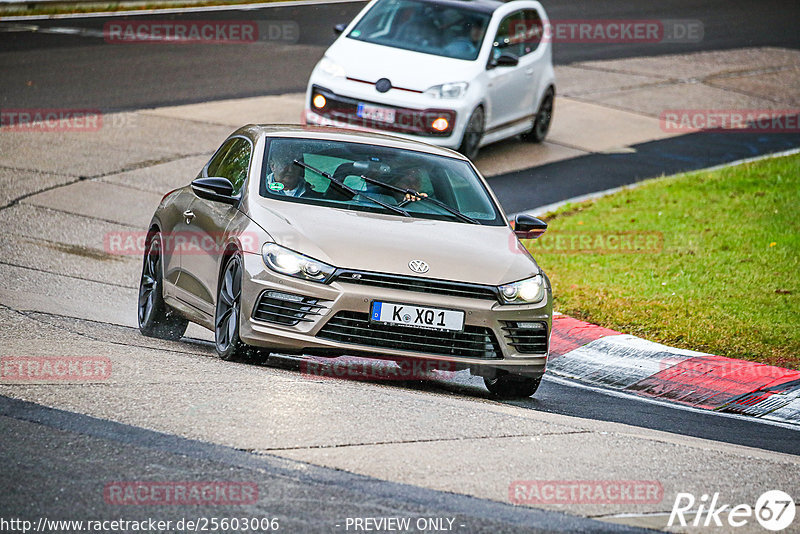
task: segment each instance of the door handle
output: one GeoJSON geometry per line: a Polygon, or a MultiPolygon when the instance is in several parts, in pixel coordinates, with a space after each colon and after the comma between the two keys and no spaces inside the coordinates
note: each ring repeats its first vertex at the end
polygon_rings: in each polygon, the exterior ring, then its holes
{"type": "Polygon", "coordinates": [[[533,68],[529,68],[531,69],[526,70],[526,74],[528,75],[532,75],[534,73],[534,69],[533,68]]]}
{"type": "Polygon", "coordinates": [[[193,219],[195,215],[191,210],[188,209],[182,213],[185,218],[186,222],[186,224],[190,224],[193,219]]]}

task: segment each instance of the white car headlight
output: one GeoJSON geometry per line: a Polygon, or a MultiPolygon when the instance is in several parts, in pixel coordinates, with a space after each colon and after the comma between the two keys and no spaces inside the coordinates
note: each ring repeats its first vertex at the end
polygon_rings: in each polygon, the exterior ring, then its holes
{"type": "Polygon", "coordinates": [[[320,61],[318,65],[319,71],[331,77],[343,78],[346,76],[345,69],[340,65],[335,62],[326,56],[324,56],[320,61]]]}
{"type": "Polygon", "coordinates": [[[432,86],[425,91],[424,94],[435,98],[450,99],[455,99],[460,98],[465,95],[469,86],[468,82],[458,82],[454,83],[449,83],[432,86]]]}
{"type": "Polygon", "coordinates": [[[308,280],[326,283],[334,272],[334,267],[318,260],[303,255],[281,246],[274,243],[265,243],[262,248],[262,256],[265,263],[271,270],[286,275],[308,280]]]}
{"type": "Polygon", "coordinates": [[[509,304],[528,304],[540,302],[545,297],[545,287],[543,277],[539,274],[527,279],[499,286],[499,292],[504,303],[509,304]]]}

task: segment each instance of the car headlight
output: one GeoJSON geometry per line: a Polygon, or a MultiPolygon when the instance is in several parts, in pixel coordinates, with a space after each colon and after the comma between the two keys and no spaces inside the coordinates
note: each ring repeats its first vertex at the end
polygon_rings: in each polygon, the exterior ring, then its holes
{"type": "Polygon", "coordinates": [[[318,260],[303,255],[281,246],[274,243],[265,243],[262,248],[262,256],[265,263],[271,270],[286,275],[307,280],[326,283],[334,272],[334,267],[318,260]]]}
{"type": "Polygon", "coordinates": [[[327,57],[328,56],[324,56],[320,61],[318,65],[319,70],[323,73],[331,77],[344,78],[346,75],[345,70],[343,67],[327,57]]]}
{"type": "Polygon", "coordinates": [[[507,304],[528,304],[540,302],[545,297],[545,286],[543,276],[539,274],[530,278],[512,283],[503,285],[498,287],[502,301],[507,304]]]}
{"type": "Polygon", "coordinates": [[[447,83],[433,86],[424,91],[424,94],[435,98],[452,99],[461,98],[467,91],[469,84],[466,82],[458,82],[456,83],[447,83]]]}

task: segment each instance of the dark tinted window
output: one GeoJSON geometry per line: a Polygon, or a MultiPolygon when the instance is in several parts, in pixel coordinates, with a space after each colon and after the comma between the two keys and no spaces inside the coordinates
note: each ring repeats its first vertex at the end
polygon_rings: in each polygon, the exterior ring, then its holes
{"type": "Polygon", "coordinates": [[[497,59],[502,53],[507,53],[519,58],[525,53],[525,19],[521,10],[506,17],[501,21],[495,38],[493,44],[493,53],[492,58],[497,59]]]}
{"type": "Polygon", "coordinates": [[[237,137],[229,140],[225,143],[209,163],[206,174],[210,177],[223,177],[229,179],[233,185],[233,189],[234,195],[238,195],[242,188],[246,180],[248,172],[252,149],[250,143],[247,139],[237,137]]]}
{"type": "Polygon", "coordinates": [[[498,32],[493,44],[493,58],[497,58],[501,53],[509,53],[519,58],[536,50],[542,38],[544,29],[540,14],[534,9],[527,9],[508,16],[502,20],[498,28],[498,32]]]}
{"type": "Polygon", "coordinates": [[[314,204],[334,208],[392,214],[390,210],[378,205],[367,197],[404,209],[414,217],[444,220],[459,220],[441,207],[423,200],[406,202],[403,194],[364,179],[364,177],[405,190],[410,189],[426,195],[484,224],[499,226],[506,223],[479,177],[467,161],[443,156],[366,144],[321,140],[274,138],[269,141],[264,158],[266,162],[259,187],[261,196],[273,200],[314,204]],[[294,162],[301,162],[336,179],[364,195],[344,192],[323,175],[294,162]],[[285,190],[296,192],[289,196],[285,190]]]}
{"type": "Polygon", "coordinates": [[[453,5],[441,5],[413,0],[382,0],[373,6],[348,35],[349,38],[387,46],[464,60],[474,60],[478,56],[489,20],[489,15],[469,8],[465,1],[465,7],[453,5]]]}
{"type": "Polygon", "coordinates": [[[528,9],[523,11],[524,21],[524,31],[522,51],[523,55],[535,51],[541,41],[543,35],[544,29],[542,20],[538,12],[534,9],[528,9]]]}

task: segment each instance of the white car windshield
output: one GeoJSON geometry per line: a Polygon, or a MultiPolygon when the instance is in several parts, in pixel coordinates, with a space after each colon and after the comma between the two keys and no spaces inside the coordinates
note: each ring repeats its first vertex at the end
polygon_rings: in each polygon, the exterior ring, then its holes
{"type": "Polygon", "coordinates": [[[460,159],[368,144],[306,139],[274,138],[267,144],[259,191],[261,196],[270,199],[405,216],[499,226],[507,224],[479,177],[468,162],[460,159]],[[408,195],[409,190],[420,195],[408,195]]]}
{"type": "Polygon", "coordinates": [[[373,6],[348,34],[349,38],[371,43],[463,60],[475,60],[479,53],[490,17],[489,14],[462,7],[414,0],[381,0],[373,6]]]}

